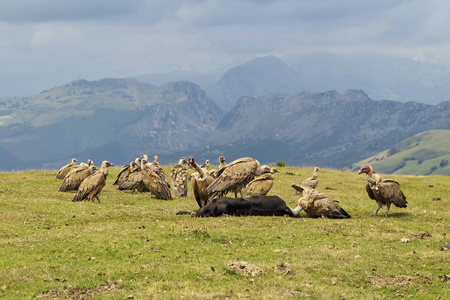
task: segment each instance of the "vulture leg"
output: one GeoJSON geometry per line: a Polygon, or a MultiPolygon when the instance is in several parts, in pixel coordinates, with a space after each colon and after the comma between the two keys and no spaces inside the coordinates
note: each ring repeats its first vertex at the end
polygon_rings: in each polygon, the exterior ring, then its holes
{"type": "Polygon", "coordinates": [[[372,215],[373,216],[378,216],[378,212],[381,207],[382,207],[382,203],[378,202],[377,201],[378,206],[376,210],[372,215]]]}
{"type": "Polygon", "coordinates": [[[386,202],[386,211],[385,218],[389,217],[388,216],[388,212],[390,209],[390,205],[392,204],[388,202],[387,204],[386,202]]]}

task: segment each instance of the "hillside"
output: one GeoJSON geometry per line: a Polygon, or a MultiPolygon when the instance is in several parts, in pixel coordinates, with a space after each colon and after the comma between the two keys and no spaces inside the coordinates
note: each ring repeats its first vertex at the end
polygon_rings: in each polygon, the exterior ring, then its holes
{"type": "Polygon", "coordinates": [[[417,134],[412,137],[402,141],[390,149],[386,150],[352,165],[354,171],[366,164],[371,164],[374,169],[379,173],[407,174],[414,175],[450,175],[450,147],[450,130],[431,130],[417,134]]]}
{"type": "Polygon", "coordinates": [[[239,157],[251,153],[263,161],[273,162],[284,159],[288,165],[299,166],[310,166],[314,165],[341,168],[349,167],[354,162],[384,150],[420,132],[432,129],[450,129],[450,102],[444,102],[438,105],[428,105],[411,102],[405,103],[390,101],[373,101],[362,91],[350,90],[342,94],[332,91],[321,93],[311,93],[305,92],[295,95],[286,95],[274,94],[261,97],[242,97],[235,106],[222,120],[217,128],[205,142],[208,146],[208,151],[213,152],[218,149],[233,157],[239,157]]]}
{"type": "Polygon", "coordinates": [[[76,81],[31,97],[6,99],[0,103],[1,124],[0,129],[0,152],[3,158],[0,163],[0,169],[52,168],[74,157],[84,161],[89,158],[99,165],[104,157],[111,161],[124,163],[134,160],[135,156],[146,152],[150,153],[179,150],[193,147],[204,140],[215,127],[223,115],[222,111],[215,103],[208,99],[203,91],[194,84],[186,82],[171,83],[160,86],[155,86],[128,79],[106,79],[98,81],[76,81]]]}

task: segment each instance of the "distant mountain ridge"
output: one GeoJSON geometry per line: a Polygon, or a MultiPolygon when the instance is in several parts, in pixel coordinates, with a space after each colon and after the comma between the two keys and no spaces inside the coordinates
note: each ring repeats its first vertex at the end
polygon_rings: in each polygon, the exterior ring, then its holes
{"type": "Polygon", "coordinates": [[[143,83],[133,79],[106,79],[97,81],[76,81],[29,97],[3,99],[0,104],[0,169],[5,170],[56,168],[76,157],[80,162],[92,158],[97,165],[105,158],[116,164],[126,164],[140,154],[159,155],[161,163],[176,163],[180,156],[194,155],[198,161],[208,159],[214,164],[220,155],[225,155],[228,161],[245,156],[252,156],[264,163],[274,163],[280,159],[293,166],[318,166],[336,168],[350,168],[353,163],[390,148],[417,133],[433,129],[449,129],[450,101],[432,105],[410,102],[404,103],[393,101],[373,101],[362,90],[349,90],[343,93],[331,91],[317,93],[304,91],[296,94],[268,94],[258,97],[241,97],[233,108],[226,114],[213,102],[198,85],[185,81],[168,83],[160,86],[143,83]]]}
{"type": "Polygon", "coordinates": [[[377,153],[398,143],[402,140],[420,132],[432,129],[450,129],[450,101],[435,105],[420,104],[413,102],[402,103],[393,101],[373,101],[363,91],[350,90],[342,94],[332,91],[321,93],[304,92],[296,95],[273,94],[260,97],[242,97],[231,111],[226,114],[215,130],[204,143],[208,145],[208,150],[224,149],[238,157],[250,153],[255,153],[266,161],[275,162],[279,160],[285,160],[287,164],[295,166],[309,166],[316,165],[341,168],[349,167],[352,163],[366,157],[368,153],[377,153]]]}
{"type": "Polygon", "coordinates": [[[70,157],[76,157],[80,160],[92,159],[98,164],[104,159],[123,162],[134,160],[135,156],[150,151],[174,151],[192,147],[203,141],[215,127],[223,115],[223,111],[212,101],[207,98],[204,92],[197,85],[187,82],[178,82],[155,86],[139,82],[133,79],[106,79],[98,81],[76,81],[31,97],[7,99],[0,103],[0,154],[11,159],[0,161],[0,169],[51,168],[59,165],[70,157]]]}
{"type": "MultiPolygon", "coordinates": [[[[372,99],[381,100],[391,100],[403,102],[411,101],[429,104],[437,104],[441,102],[450,100],[450,68],[442,66],[400,58],[376,54],[350,54],[346,55],[326,52],[318,52],[299,56],[285,61],[273,55],[255,58],[232,68],[225,72],[221,78],[217,80],[217,72],[209,76],[202,74],[202,76],[185,74],[185,80],[192,81],[200,85],[206,92],[207,96],[213,100],[226,111],[230,110],[241,96],[257,97],[272,93],[295,94],[303,91],[320,92],[335,90],[342,93],[350,89],[364,90],[372,99]]],[[[141,80],[152,83],[161,83],[162,74],[157,78],[148,75],[137,77],[141,80]]],[[[180,74],[166,74],[167,81],[180,79],[180,74]]]]}

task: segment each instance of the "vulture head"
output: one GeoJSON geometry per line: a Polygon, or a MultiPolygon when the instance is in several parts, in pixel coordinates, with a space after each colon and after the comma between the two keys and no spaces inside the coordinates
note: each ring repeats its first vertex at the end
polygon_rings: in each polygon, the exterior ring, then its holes
{"type": "Polygon", "coordinates": [[[87,160],[87,165],[90,166],[94,165],[93,164],[93,161],[90,159],[87,160]]]}
{"type": "Polygon", "coordinates": [[[372,167],[369,165],[367,165],[363,167],[358,173],[359,174],[365,173],[366,174],[370,174],[374,172],[372,167]]]}
{"type": "Polygon", "coordinates": [[[76,158],[72,158],[72,161],[71,161],[74,165],[77,161],[77,159],[76,158]]]}
{"type": "Polygon", "coordinates": [[[137,164],[139,164],[141,162],[141,158],[137,157],[134,162],[137,164]]]}
{"type": "Polygon", "coordinates": [[[141,155],[140,159],[142,160],[146,160],[148,163],[148,157],[145,153],[144,155],[141,155]]]}
{"type": "Polygon", "coordinates": [[[195,167],[196,163],[194,158],[191,156],[190,156],[188,160],[188,164],[194,167],[195,167]]]}
{"type": "Polygon", "coordinates": [[[184,165],[188,163],[184,157],[181,157],[179,161],[180,166],[181,165],[184,165]]]}
{"type": "Polygon", "coordinates": [[[102,162],[102,168],[107,168],[111,166],[113,166],[113,164],[108,161],[106,161],[106,160],[102,162]]]}
{"type": "Polygon", "coordinates": [[[260,175],[265,173],[269,173],[273,174],[274,173],[272,169],[267,165],[264,165],[260,167],[259,171],[258,173],[258,169],[255,175],[260,175]]]}
{"type": "Polygon", "coordinates": [[[226,162],[225,161],[225,157],[224,156],[220,156],[219,158],[219,162],[222,163],[226,162]]]}

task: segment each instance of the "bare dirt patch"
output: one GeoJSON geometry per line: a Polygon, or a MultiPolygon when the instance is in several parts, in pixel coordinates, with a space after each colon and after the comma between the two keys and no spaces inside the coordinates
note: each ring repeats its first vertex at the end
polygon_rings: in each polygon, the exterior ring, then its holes
{"type": "Polygon", "coordinates": [[[387,277],[380,275],[376,274],[378,275],[373,275],[368,277],[374,287],[381,288],[387,286],[395,289],[398,288],[403,288],[411,285],[414,284],[414,278],[407,276],[403,276],[387,277]]]}
{"type": "Polygon", "coordinates": [[[113,291],[124,291],[121,287],[122,283],[120,280],[116,282],[108,283],[104,285],[89,289],[73,288],[66,289],[60,290],[49,290],[51,291],[41,293],[35,296],[37,298],[54,298],[65,297],[70,299],[79,300],[88,300],[93,299],[93,295],[113,291]]]}
{"type": "Polygon", "coordinates": [[[240,261],[235,261],[228,264],[226,264],[226,268],[235,272],[241,275],[248,276],[248,275],[255,276],[262,275],[263,273],[262,269],[256,266],[257,265],[250,264],[246,262],[240,261]]]}

